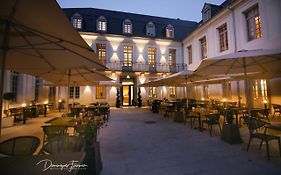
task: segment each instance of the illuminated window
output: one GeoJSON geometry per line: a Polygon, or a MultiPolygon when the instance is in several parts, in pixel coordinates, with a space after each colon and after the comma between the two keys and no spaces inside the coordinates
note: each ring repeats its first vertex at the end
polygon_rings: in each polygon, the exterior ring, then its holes
{"type": "Polygon", "coordinates": [[[259,84],[258,80],[255,80],[254,83],[253,87],[254,99],[260,98],[259,97],[259,84]]]}
{"type": "Polygon", "coordinates": [[[98,18],[97,23],[97,30],[100,31],[107,31],[107,21],[105,17],[102,16],[98,18]]]}
{"type": "Polygon", "coordinates": [[[71,22],[73,27],[77,29],[82,29],[82,18],[80,14],[76,13],[71,17],[71,22]]]}
{"type": "Polygon", "coordinates": [[[188,64],[192,64],[193,59],[192,56],[192,45],[188,46],[187,48],[188,62],[188,64]]]}
{"type": "Polygon", "coordinates": [[[74,99],[79,99],[80,97],[80,87],[78,86],[74,87],[70,87],[69,90],[69,98],[71,99],[76,98],[74,99]]]}
{"type": "Polygon", "coordinates": [[[169,38],[174,38],[174,27],[173,26],[169,24],[166,28],[166,37],[169,38]]]}
{"type": "Polygon", "coordinates": [[[131,46],[124,46],[123,48],[123,52],[124,66],[132,66],[133,54],[133,47],[131,46]]]}
{"type": "Polygon", "coordinates": [[[170,87],[169,88],[169,92],[171,97],[175,97],[176,93],[176,87],[174,86],[170,87]]]}
{"type": "Polygon", "coordinates": [[[132,23],[129,19],[125,19],[127,20],[124,20],[123,25],[123,32],[128,34],[132,34],[132,23]]]}
{"type": "Polygon", "coordinates": [[[157,52],[156,48],[148,48],[148,62],[149,66],[154,67],[156,66],[156,50],[157,52]]]}
{"type": "Polygon", "coordinates": [[[152,98],[156,98],[157,96],[157,88],[155,87],[149,87],[149,97],[152,98]]]}
{"type": "Polygon", "coordinates": [[[96,99],[106,99],[106,86],[97,86],[96,89],[96,99]]]}
{"type": "Polygon", "coordinates": [[[175,67],[176,65],[176,49],[169,49],[169,66],[171,67],[175,67]]]}
{"type": "Polygon", "coordinates": [[[207,58],[207,46],[206,37],[205,36],[198,41],[200,41],[201,51],[201,58],[203,61],[203,59],[207,58]]]}
{"type": "Polygon", "coordinates": [[[106,44],[101,44],[97,43],[96,46],[96,51],[98,54],[99,60],[101,60],[104,65],[106,62],[106,44]]]}
{"type": "Polygon", "coordinates": [[[248,39],[249,41],[252,40],[263,37],[262,36],[261,23],[261,18],[260,18],[258,5],[256,5],[254,6],[246,11],[247,12],[244,12],[246,20],[247,25],[248,39]]]}
{"type": "Polygon", "coordinates": [[[227,29],[227,25],[225,24],[223,25],[217,29],[219,33],[219,38],[220,52],[222,52],[228,50],[228,42],[227,29]]]}
{"type": "Polygon", "coordinates": [[[146,35],[149,36],[155,36],[155,26],[153,22],[148,22],[146,25],[146,35]]]}

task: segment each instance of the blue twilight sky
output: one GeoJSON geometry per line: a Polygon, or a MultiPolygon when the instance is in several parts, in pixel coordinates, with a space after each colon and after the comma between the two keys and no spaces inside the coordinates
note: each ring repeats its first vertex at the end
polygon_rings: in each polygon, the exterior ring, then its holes
{"type": "Polygon", "coordinates": [[[201,19],[201,11],[203,6],[205,2],[215,4],[220,4],[225,0],[56,0],[62,8],[66,8],[75,7],[77,8],[88,7],[120,11],[127,12],[136,13],[155,16],[173,18],[178,18],[186,20],[197,21],[198,23],[201,19]]]}

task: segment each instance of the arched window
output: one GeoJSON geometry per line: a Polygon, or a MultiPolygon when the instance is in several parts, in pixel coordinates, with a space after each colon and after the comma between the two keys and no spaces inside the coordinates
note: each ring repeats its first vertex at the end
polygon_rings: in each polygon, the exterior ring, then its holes
{"type": "Polygon", "coordinates": [[[168,26],[167,24],[166,31],[166,37],[169,38],[174,38],[174,28],[170,23],[168,26]]]}
{"type": "Polygon", "coordinates": [[[131,20],[127,19],[126,18],[123,22],[123,33],[130,34],[132,34],[132,24],[131,20]]]}
{"type": "Polygon", "coordinates": [[[107,21],[105,17],[101,16],[97,19],[97,30],[100,31],[107,31],[107,21]]]}
{"type": "Polygon", "coordinates": [[[83,18],[82,17],[79,13],[74,13],[76,14],[72,15],[71,20],[72,26],[77,29],[82,29],[83,18]]]}
{"type": "Polygon", "coordinates": [[[146,25],[146,35],[149,36],[155,36],[155,26],[153,22],[148,22],[146,25]]]}

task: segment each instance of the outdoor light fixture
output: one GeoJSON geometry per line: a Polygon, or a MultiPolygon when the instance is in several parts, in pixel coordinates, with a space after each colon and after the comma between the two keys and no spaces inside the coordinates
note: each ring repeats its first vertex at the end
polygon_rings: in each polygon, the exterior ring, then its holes
{"type": "Polygon", "coordinates": [[[263,103],[266,104],[267,104],[267,100],[263,100],[263,103]]]}
{"type": "Polygon", "coordinates": [[[222,101],[225,102],[226,101],[225,97],[222,101]]]}
{"type": "Polygon", "coordinates": [[[26,107],[26,103],[24,103],[23,102],[22,107],[26,107]]]}
{"type": "Polygon", "coordinates": [[[60,103],[63,101],[60,99],[57,101],[60,103]]]}
{"type": "Polygon", "coordinates": [[[203,101],[206,99],[202,98],[200,99],[203,101]]]}
{"type": "Polygon", "coordinates": [[[130,77],[128,74],[126,78],[129,79],[130,77]]]}
{"type": "Polygon", "coordinates": [[[45,101],[44,104],[48,104],[48,101],[45,101]]]}

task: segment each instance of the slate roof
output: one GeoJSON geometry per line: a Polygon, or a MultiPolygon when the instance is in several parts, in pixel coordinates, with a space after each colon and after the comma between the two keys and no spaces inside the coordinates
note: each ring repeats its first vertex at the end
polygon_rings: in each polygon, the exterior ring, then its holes
{"type": "Polygon", "coordinates": [[[71,19],[72,14],[78,13],[82,16],[83,20],[83,27],[78,31],[86,32],[103,33],[96,30],[96,21],[100,16],[104,16],[107,20],[107,34],[112,34],[119,35],[143,37],[150,38],[167,39],[165,30],[167,25],[170,24],[174,27],[175,33],[175,37],[170,40],[181,41],[195,29],[197,28],[198,24],[197,22],[183,20],[151,16],[147,15],[138,14],[123,12],[107,10],[92,8],[64,8],[62,9],[68,18],[71,19]],[[126,19],[131,19],[133,26],[133,34],[123,34],[123,21],[126,19]],[[156,33],[155,37],[146,36],[146,24],[151,20],[155,25],[156,33]]]}

